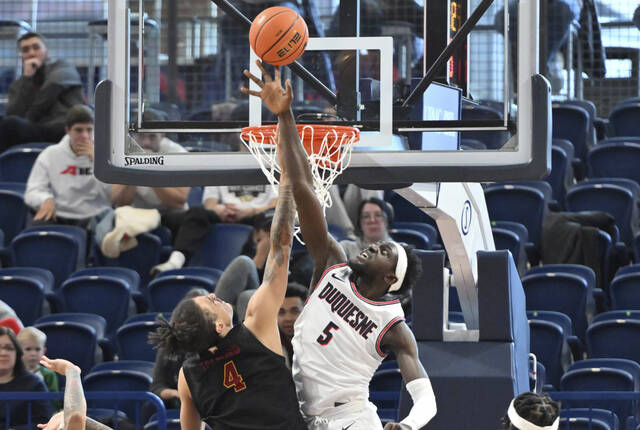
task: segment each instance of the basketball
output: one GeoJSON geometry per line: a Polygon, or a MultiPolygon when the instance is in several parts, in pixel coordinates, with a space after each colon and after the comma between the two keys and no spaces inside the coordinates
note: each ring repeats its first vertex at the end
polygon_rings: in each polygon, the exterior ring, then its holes
{"type": "Polygon", "coordinates": [[[281,66],[290,64],[300,57],[305,49],[309,38],[307,25],[302,17],[291,8],[276,6],[264,10],[255,17],[250,29],[249,36],[251,48],[262,61],[275,66],[281,66]]]}

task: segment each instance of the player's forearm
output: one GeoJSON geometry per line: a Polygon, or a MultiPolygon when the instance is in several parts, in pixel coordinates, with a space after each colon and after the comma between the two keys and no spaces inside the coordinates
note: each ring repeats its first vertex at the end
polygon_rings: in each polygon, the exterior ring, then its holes
{"type": "Polygon", "coordinates": [[[123,206],[132,204],[134,196],[136,192],[136,187],[129,185],[113,184],[111,192],[111,202],[116,206],[123,206]]]}
{"type": "Polygon", "coordinates": [[[189,191],[189,187],[155,187],[154,191],[163,204],[170,208],[178,209],[182,208],[187,201],[189,191]]]}
{"type": "Polygon", "coordinates": [[[86,419],[86,425],[85,429],[88,430],[112,430],[111,428],[107,426],[88,417],[86,419]]]}
{"type": "Polygon", "coordinates": [[[294,188],[294,190],[302,184],[313,188],[313,182],[305,150],[300,142],[296,124],[291,109],[286,112],[282,113],[278,116],[280,138],[285,140],[284,145],[279,145],[282,149],[286,165],[286,169],[294,188]]]}
{"type": "Polygon", "coordinates": [[[75,415],[86,416],[86,403],[81,382],[79,369],[74,366],[67,368],[65,373],[66,381],[64,399],[64,410],[65,428],[69,428],[69,420],[75,415]]]}
{"type": "Polygon", "coordinates": [[[284,185],[282,183],[279,188],[279,196],[271,228],[270,241],[270,250],[265,270],[264,281],[266,282],[271,280],[280,273],[286,273],[288,269],[289,257],[292,240],[292,233],[295,216],[295,204],[293,198],[292,186],[288,184],[288,179],[285,178],[284,185]]]}

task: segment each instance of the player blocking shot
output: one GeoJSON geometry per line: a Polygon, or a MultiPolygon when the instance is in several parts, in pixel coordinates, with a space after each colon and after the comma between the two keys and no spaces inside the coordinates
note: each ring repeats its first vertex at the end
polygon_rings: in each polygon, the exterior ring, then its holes
{"type": "Polygon", "coordinates": [[[278,116],[279,140],[278,147],[281,169],[285,169],[291,182],[302,234],[314,262],[312,290],[302,313],[295,324],[293,343],[294,352],[293,371],[297,394],[304,417],[310,430],[370,430],[383,428],[375,407],[368,399],[368,385],[374,373],[389,352],[393,352],[414,404],[408,416],[399,423],[388,423],[384,429],[420,429],[436,414],[436,401],[428,376],[419,360],[415,338],[406,324],[399,300],[393,296],[407,291],[419,276],[421,269],[420,262],[409,247],[392,241],[383,241],[371,245],[348,262],[340,245],[330,236],[320,203],[314,193],[313,181],[306,154],[300,141],[291,109],[293,94],[289,79],[282,88],[280,69],[276,66],[273,78],[258,60],[258,65],[263,74],[264,82],[246,70],[244,74],[259,86],[260,91],[241,89],[245,93],[261,98],[266,107],[278,116]]]}
{"type": "Polygon", "coordinates": [[[297,430],[306,429],[299,407],[290,371],[285,364],[277,323],[277,316],[287,288],[288,265],[292,242],[295,207],[287,174],[283,173],[271,231],[271,242],[262,284],[249,301],[244,322],[234,327],[232,323],[233,312],[231,305],[220,300],[214,294],[183,300],[172,313],[171,322],[161,321],[161,326],[150,338],[171,353],[179,352],[197,354],[186,360],[179,373],[178,387],[181,403],[180,418],[182,430],[200,430],[201,420],[217,430],[261,429],[282,430],[297,430]]]}

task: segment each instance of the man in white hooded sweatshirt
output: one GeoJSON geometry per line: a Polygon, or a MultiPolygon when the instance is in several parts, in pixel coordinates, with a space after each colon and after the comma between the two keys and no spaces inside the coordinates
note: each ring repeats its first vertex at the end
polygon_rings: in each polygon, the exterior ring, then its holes
{"type": "Polygon", "coordinates": [[[74,225],[86,228],[93,217],[110,207],[110,185],[100,182],[93,174],[94,140],[94,117],[91,109],[83,105],[75,105],[68,113],[66,119],[66,134],[59,143],[48,147],[39,155],[28,178],[25,201],[36,213],[33,219],[33,225],[47,225],[51,224],[74,225]]]}

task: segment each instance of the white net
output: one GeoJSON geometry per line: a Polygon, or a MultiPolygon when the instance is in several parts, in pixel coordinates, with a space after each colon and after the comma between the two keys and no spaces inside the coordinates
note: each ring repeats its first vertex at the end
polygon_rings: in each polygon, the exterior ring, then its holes
{"type": "MultiPolygon", "coordinates": [[[[332,206],[332,200],[329,190],[337,177],[348,167],[354,143],[359,139],[359,132],[356,128],[331,126],[305,125],[298,124],[298,131],[305,148],[312,174],[315,193],[325,212],[327,208],[332,206]]],[[[276,125],[271,126],[249,127],[242,130],[241,137],[242,141],[256,159],[262,171],[273,186],[279,183],[279,175],[281,171],[276,151],[276,125]]]]}

